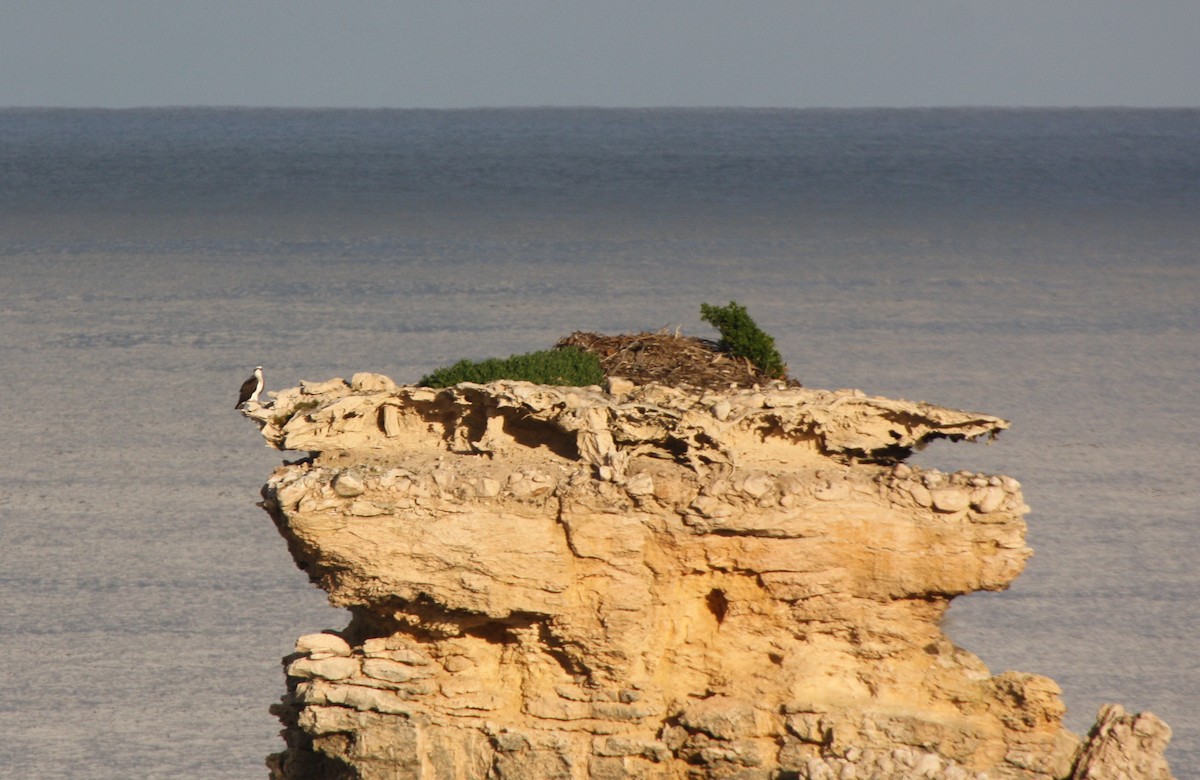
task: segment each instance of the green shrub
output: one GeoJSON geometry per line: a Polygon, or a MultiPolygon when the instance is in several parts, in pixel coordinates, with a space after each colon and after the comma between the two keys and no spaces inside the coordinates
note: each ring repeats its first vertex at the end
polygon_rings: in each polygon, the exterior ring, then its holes
{"type": "Polygon", "coordinates": [[[746,308],[732,301],[726,306],[722,307],[701,303],[701,318],[715,327],[720,332],[721,338],[717,348],[734,356],[748,359],[764,374],[772,378],[784,378],[787,373],[787,367],[776,347],[773,337],[762,331],[749,315],[746,308]]]}
{"type": "Polygon", "coordinates": [[[440,388],[452,386],[462,382],[485,383],[500,379],[524,380],[540,384],[564,386],[600,385],[605,377],[598,356],[572,347],[567,348],[541,351],[504,358],[493,358],[481,361],[462,360],[450,366],[439,369],[419,380],[418,385],[440,388]]]}

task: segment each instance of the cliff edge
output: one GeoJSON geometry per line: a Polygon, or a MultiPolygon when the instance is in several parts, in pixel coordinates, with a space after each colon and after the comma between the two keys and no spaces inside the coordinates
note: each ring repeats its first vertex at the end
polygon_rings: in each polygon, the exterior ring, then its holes
{"type": "Polygon", "coordinates": [[[288,691],[276,708],[288,747],[268,760],[273,778],[742,778],[980,778],[1026,780],[1172,777],[1162,756],[1170,731],[1157,717],[1106,707],[1086,741],[1063,729],[1059,687],[1051,679],[1015,671],[996,675],[943,634],[938,623],[955,595],[1007,588],[1028,558],[1021,487],[1011,477],[914,469],[902,462],[911,451],[938,437],[956,440],[994,436],[1009,425],[1002,419],[923,404],[776,384],[717,393],[611,380],[608,388],[560,388],[505,381],[438,389],[397,385],[381,375],[360,374],[278,392],[271,403],[243,408],[270,445],[311,455],[275,470],[263,490],[264,503],[301,569],[353,616],[345,630],[301,637],[286,663],[288,691]]]}

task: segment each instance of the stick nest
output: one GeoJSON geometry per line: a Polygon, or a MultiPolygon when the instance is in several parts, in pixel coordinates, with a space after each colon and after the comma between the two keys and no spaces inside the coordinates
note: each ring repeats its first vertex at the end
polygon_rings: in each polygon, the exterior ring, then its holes
{"type": "MultiPolygon", "coordinates": [[[[715,341],[681,335],[677,332],[663,331],[631,334],[609,335],[577,331],[558,341],[555,348],[574,347],[597,355],[606,376],[626,378],[638,385],[653,383],[672,386],[689,386],[707,390],[727,390],[731,388],[759,386],[778,381],[766,375],[747,359],[734,357],[720,350],[715,341]]],[[[786,384],[799,387],[799,381],[785,377],[786,384]]]]}

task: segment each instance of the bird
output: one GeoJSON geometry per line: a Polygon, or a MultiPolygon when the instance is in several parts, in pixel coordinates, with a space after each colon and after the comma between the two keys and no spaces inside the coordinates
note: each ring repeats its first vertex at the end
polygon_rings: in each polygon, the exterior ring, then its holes
{"type": "Polygon", "coordinates": [[[263,380],[262,365],[255,367],[253,374],[242,383],[239,394],[239,400],[234,408],[239,408],[249,401],[258,402],[258,396],[263,388],[263,380]]]}

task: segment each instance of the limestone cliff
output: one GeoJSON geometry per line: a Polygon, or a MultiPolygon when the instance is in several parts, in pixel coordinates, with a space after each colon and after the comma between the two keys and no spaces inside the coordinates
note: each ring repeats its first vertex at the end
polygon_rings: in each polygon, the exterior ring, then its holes
{"type": "Polygon", "coordinates": [[[273,447],[309,452],[311,457],[276,469],[264,489],[264,502],[300,567],[354,617],[346,630],[302,637],[287,664],[288,693],[277,707],[288,748],[269,760],[275,778],[993,778],[1171,778],[1160,755],[1170,731],[1154,717],[1107,710],[1086,744],[1063,728],[1059,687],[1047,678],[1013,671],[992,676],[978,658],[948,640],[938,623],[953,596],[1007,587],[1024,567],[1025,504],[1018,483],[1009,477],[921,470],[902,463],[907,453],[931,440],[990,438],[1009,425],[1001,419],[922,404],[779,385],[718,393],[611,381],[609,388],[555,388],[510,381],[443,389],[397,386],[381,375],[361,374],[277,393],[273,403],[244,409],[273,447]]]}

